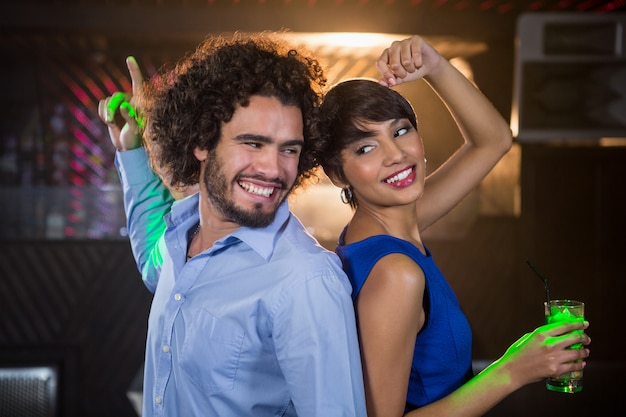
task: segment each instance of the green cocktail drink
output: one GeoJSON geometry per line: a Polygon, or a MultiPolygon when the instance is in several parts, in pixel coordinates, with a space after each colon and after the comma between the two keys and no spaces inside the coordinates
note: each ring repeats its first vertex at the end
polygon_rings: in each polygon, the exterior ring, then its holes
{"type": "MultiPolygon", "coordinates": [[[[584,303],[574,300],[566,300],[551,300],[549,306],[544,302],[546,321],[547,324],[563,321],[568,321],[574,319],[584,319],[584,303]]],[[[562,374],[555,378],[548,378],[546,385],[548,390],[567,393],[573,393],[581,391],[583,387],[583,370],[562,374]]],[[[583,346],[580,342],[569,347],[569,349],[581,349],[583,346]]],[[[574,331],[582,334],[583,330],[574,331]]]]}

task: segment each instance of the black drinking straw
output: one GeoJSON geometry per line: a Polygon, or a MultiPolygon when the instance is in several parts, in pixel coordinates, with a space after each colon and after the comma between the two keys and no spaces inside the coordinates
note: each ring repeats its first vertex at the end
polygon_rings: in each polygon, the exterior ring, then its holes
{"type": "Polygon", "coordinates": [[[540,273],[536,267],[530,260],[526,260],[527,264],[531,267],[538,277],[543,281],[545,289],[546,295],[546,299],[548,311],[550,311],[550,297],[548,281],[547,277],[546,277],[540,273]]]}

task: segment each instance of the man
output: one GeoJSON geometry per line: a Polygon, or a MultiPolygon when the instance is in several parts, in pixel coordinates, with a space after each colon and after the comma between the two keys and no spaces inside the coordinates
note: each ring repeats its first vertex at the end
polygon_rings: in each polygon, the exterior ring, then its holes
{"type": "Polygon", "coordinates": [[[210,38],[171,72],[155,78],[144,86],[140,70],[132,56],[127,62],[133,85],[133,97],[118,93],[100,102],[99,115],[108,125],[111,139],[116,148],[116,164],[122,182],[131,246],[146,286],[154,293],[149,321],[144,382],[143,416],[365,416],[360,358],[349,283],[336,256],[318,245],[288,208],[287,195],[308,176],[315,165],[312,127],[325,79],[317,62],[264,37],[254,38],[210,38]],[[199,192],[175,202],[168,189],[186,189],[198,186],[199,192]],[[160,175],[153,173],[139,131],[145,121],[144,139],[153,166],[160,175]],[[117,109],[126,121],[122,129],[113,121],[117,109]],[[144,121],[132,116],[137,107],[144,109],[144,121]]]}

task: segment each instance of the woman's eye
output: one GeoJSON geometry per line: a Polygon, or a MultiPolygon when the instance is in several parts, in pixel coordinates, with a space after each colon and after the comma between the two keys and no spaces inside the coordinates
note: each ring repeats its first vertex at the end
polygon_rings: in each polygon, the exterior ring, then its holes
{"type": "Polygon", "coordinates": [[[357,148],[356,152],[359,156],[360,155],[370,152],[374,147],[371,145],[367,145],[357,148]]]}
{"type": "Polygon", "coordinates": [[[409,130],[409,128],[404,127],[399,129],[394,133],[394,137],[397,137],[405,135],[409,130]]]}

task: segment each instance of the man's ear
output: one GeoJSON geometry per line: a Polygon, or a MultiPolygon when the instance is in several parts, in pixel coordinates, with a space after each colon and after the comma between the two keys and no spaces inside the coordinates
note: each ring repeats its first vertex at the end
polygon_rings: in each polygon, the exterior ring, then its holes
{"type": "Polygon", "coordinates": [[[208,152],[206,149],[202,149],[198,147],[197,146],[194,150],[194,156],[201,162],[205,161],[206,160],[208,156],[208,152]]]}

